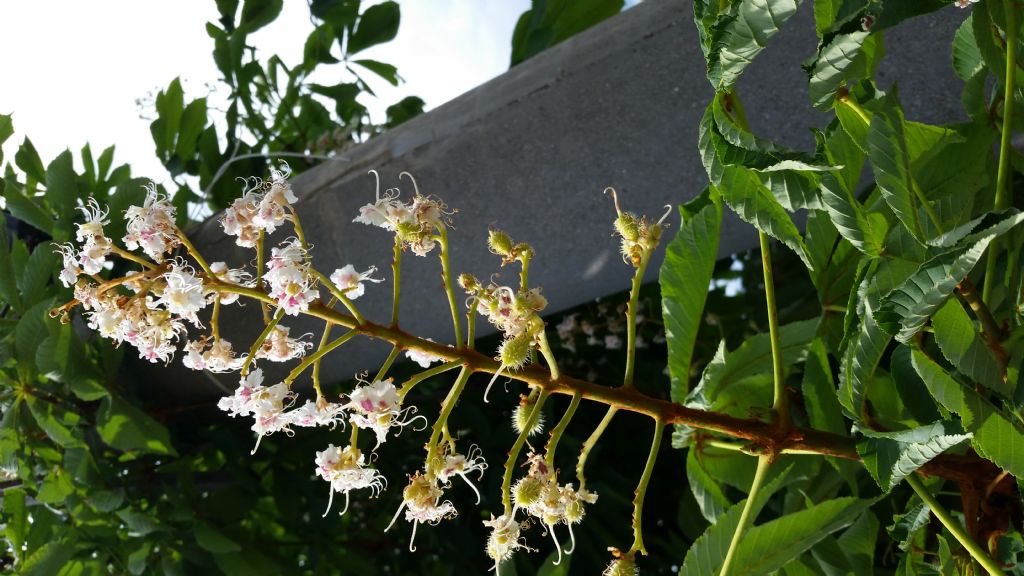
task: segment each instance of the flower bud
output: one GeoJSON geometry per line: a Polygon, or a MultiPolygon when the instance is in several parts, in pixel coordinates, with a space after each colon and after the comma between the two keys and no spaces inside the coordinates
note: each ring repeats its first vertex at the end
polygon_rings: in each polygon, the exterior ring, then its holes
{"type": "Polygon", "coordinates": [[[513,248],[513,243],[508,234],[500,230],[493,229],[489,231],[488,242],[489,249],[494,253],[501,256],[509,256],[513,248]]]}
{"type": "Polygon", "coordinates": [[[459,274],[458,283],[467,293],[476,293],[480,288],[480,282],[474,275],[467,273],[459,274]]]}

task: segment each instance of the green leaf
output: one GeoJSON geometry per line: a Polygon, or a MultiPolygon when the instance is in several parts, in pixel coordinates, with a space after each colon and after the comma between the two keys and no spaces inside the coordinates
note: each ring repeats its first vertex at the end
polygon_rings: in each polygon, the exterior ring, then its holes
{"type": "MultiPolygon", "coordinates": [[[[0,145],[2,145],[14,132],[13,128],[12,115],[0,114],[0,145]]],[[[1,148],[0,151],[0,165],[3,161],[3,153],[1,148]]]]}
{"type": "Polygon", "coordinates": [[[237,31],[241,34],[250,34],[274,21],[280,13],[283,7],[283,0],[245,0],[242,6],[241,16],[237,31]]]}
{"type": "Polygon", "coordinates": [[[14,217],[52,236],[54,221],[50,213],[43,209],[36,200],[25,195],[21,187],[14,181],[7,179],[3,191],[3,195],[6,200],[6,208],[14,217]]]}
{"type": "MultiPolygon", "coordinates": [[[[760,333],[748,339],[734,351],[718,355],[706,368],[699,383],[688,397],[688,404],[695,402],[710,406],[720,392],[746,378],[757,374],[770,372],[772,359],[770,338],[768,333],[760,333]]],[[[818,326],[818,319],[813,319],[786,324],[780,328],[781,353],[785,365],[792,366],[800,362],[805,358],[808,345],[814,340],[818,326]]]]}
{"type": "Polygon", "coordinates": [[[49,335],[46,323],[48,319],[48,312],[52,305],[52,300],[45,300],[36,304],[26,311],[15,329],[15,346],[19,360],[29,362],[35,358],[36,350],[49,335]]]}
{"type": "Polygon", "coordinates": [[[97,417],[97,430],[101,438],[109,445],[120,450],[159,454],[175,454],[166,428],[129,403],[115,396],[108,396],[103,398],[97,417]]]}
{"type": "Polygon", "coordinates": [[[971,434],[963,434],[960,428],[944,422],[936,422],[929,425],[899,432],[881,433],[865,429],[860,430],[866,435],[856,445],[865,467],[882,490],[888,492],[910,474],[948,449],[958,445],[971,437],[971,434]]]}
{"type": "Polygon", "coordinates": [[[183,110],[176,140],[175,153],[183,160],[191,159],[195,155],[200,137],[206,125],[207,119],[207,103],[205,98],[199,98],[189,103],[183,110]]]}
{"type": "Polygon", "coordinates": [[[660,271],[660,282],[662,298],[662,307],[668,351],[668,365],[671,377],[671,398],[678,403],[685,398],[688,391],[691,360],[704,309],[708,286],[712,277],[717,256],[722,216],[722,206],[716,195],[706,192],[695,200],[680,208],[681,226],[673,241],[667,246],[665,258],[660,271]]]}
{"type": "Polygon", "coordinates": [[[982,70],[984,63],[981,53],[976,41],[973,26],[973,14],[970,14],[963,22],[955,34],[952,47],[952,59],[954,71],[965,82],[982,70]]]}
{"type": "Polygon", "coordinates": [[[804,367],[802,390],[805,408],[812,427],[816,429],[846,436],[846,426],[842,417],[841,408],[836,396],[837,392],[824,343],[819,339],[814,339],[808,347],[808,352],[804,367]]]}
{"type": "MultiPolygon", "coordinates": [[[[879,364],[890,341],[891,337],[879,328],[869,308],[860,318],[856,330],[846,346],[840,366],[840,384],[838,398],[847,416],[856,422],[863,421],[864,398],[868,384],[879,364]]],[[[849,309],[846,315],[850,316],[849,309]]],[[[850,298],[854,296],[854,290],[850,298]]]]}
{"type": "Polygon", "coordinates": [[[54,246],[49,243],[43,243],[36,246],[29,258],[22,274],[19,287],[26,305],[30,305],[47,296],[45,289],[53,275],[54,271],[58,269],[58,256],[54,250],[54,246]]]}
{"type": "Polygon", "coordinates": [[[854,574],[872,574],[874,569],[874,558],[880,525],[879,521],[870,510],[866,510],[842,535],[837,538],[840,549],[842,550],[852,566],[854,574]]]}
{"type": "Polygon", "coordinates": [[[4,533],[10,544],[11,550],[15,558],[19,561],[23,558],[23,548],[29,527],[28,514],[26,503],[26,493],[24,489],[19,487],[11,487],[3,490],[3,505],[4,533]]]}
{"type": "Polygon", "coordinates": [[[180,78],[175,78],[166,89],[158,92],[155,101],[155,108],[158,116],[150,125],[150,131],[156,146],[157,155],[164,164],[169,162],[175,149],[175,142],[180,128],[182,115],[184,111],[184,96],[181,84],[180,78]]]}
{"type": "Polygon", "coordinates": [[[936,401],[946,409],[959,415],[966,430],[973,433],[972,445],[979,454],[1018,478],[1024,478],[1024,431],[1013,419],[980,395],[971,387],[961,385],[923,352],[915,349],[912,353],[913,364],[936,401]]]}
{"type": "Polygon", "coordinates": [[[393,86],[398,86],[399,80],[397,69],[394,65],[374,60],[364,59],[352,61],[355,64],[364,67],[385,80],[393,86]]]}
{"type": "Polygon", "coordinates": [[[400,9],[397,3],[392,1],[387,1],[371,6],[361,14],[355,30],[349,38],[346,50],[348,54],[354,54],[375,45],[393,40],[396,36],[400,25],[400,9]]]}
{"type": "Polygon", "coordinates": [[[688,450],[686,464],[687,482],[704,518],[712,524],[717,522],[731,504],[722,489],[710,474],[704,468],[698,455],[698,449],[694,447],[688,450]]]}
{"type": "MultiPolygon", "coordinates": [[[[721,566],[727,553],[732,536],[739,524],[740,517],[747,500],[745,499],[732,506],[694,542],[687,551],[682,568],[679,572],[680,576],[706,576],[715,574],[721,566]]],[[[785,473],[766,483],[756,495],[750,509],[750,518],[754,519],[775,492],[784,485],[785,473]]]]}
{"type": "Polygon", "coordinates": [[[886,528],[890,537],[898,543],[900,549],[905,551],[910,548],[911,542],[918,531],[929,523],[930,519],[930,508],[925,504],[913,498],[911,502],[917,502],[909,507],[905,513],[894,515],[893,519],[894,523],[886,528]]]}
{"type": "Polygon", "coordinates": [[[26,137],[21,145],[15,155],[15,163],[30,179],[40,183],[45,182],[46,175],[42,161],[32,142],[26,137]]]}
{"type": "Polygon", "coordinates": [[[778,33],[782,26],[797,10],[801,0],[742,0],[732,4],[728,15],[718,20],[712,33],[712,44],[707,59],[708,70],[707,76],[716,92],[725,91],[732,87],[745,69],[766,46],[771,38],[778,33]]]}
{"type": "Polygon", "coordinates": [[[846,78],[846,73],[860,54],[861,49],[869,35],[869,32],[858,31],[847,34],[837,34],[824,46],[819,51],[818,56],[809,69],[809,95],[814,106],[823,110],[828,108],[831,104],[836,91],[846,78]]]}
{"type": "Polygon", "coordinates": [[[894,93],[890,93],[882,101],[871,122],[867,137],[868,156],[874,170],[878,186],[884,199],[901,222],[921,241],[925,238],[920,221],[913,188],[915,184],[911,174],[911,162],[904,127],[905,123],[903,113],[894,93]]]}
{"type": "Polygon", "coordinates": [[[425,103],[421,98],[414,96],[409,96],[404,98],[396,104],[389,106],[386,110],[386,117],[387,119],[385,124],[387,128],[392,128],[424,112],[425,103]]]}
{"type": "Polygon", "coordinates": [[[942,418],[924,383],[913,366],[911,358],[911,349],[905,345],[898,345],[892,353],[890,363],[890,372],[894,386],[903,404],[918,423],[933,422],[942,418]]]}
{"type": "Polygon", "coordinates": [[[729,166],[724,168],[720,185],[711,187],[717,191],[741,219],[751,224],[760,231],[772,236],[796,252],[808,269],[813,271],[813,266],[799,231],[786,211],[753,171],[739,166],[729,166]]]}
{"type": "Polygon", "coordinates": [[[330,54],[335,41],[335,30],[331,24],[321,24],[314,29],[310,34],[305,42],[303,54],[303,65],[307,70],[311,70],[317,65],[322,63],[333,64],[339,60],[330,54]]]}
{"type": "Polygon", "coordinates": [[[146,570],[147,562],[153,547],[154,543],[150,541],[142,541],[136,549],[128,555],[128,561],[127,565],[129,573],[135,576],[143,574],[146,570]]]}
{"type": "Polygon", "coordinates": [[[72,221],[77,203],[79,193],[78,186],[78,177],[74,170],[72,156],[70,150],[65,150],[53,160],[47,168],[45,173],[46,197],[50,206],[58,216],[58,225],[62,225],[66,230],[71,230],[72,221]]]}
{"type": "Polygon", "coordinates": [[[80,421],[80,416],[55,403],[42,400],[30,396],[27,401],[30,411],[37,423],[50,439],[65,448],[80,447],[85,445],[81,438],[74,433],[74,429],[80,421]]]}
{"type": "Polygon", "coordinates": [[[8,242],[8,235],[6,223],[7,218],[0,218],[0,301],[8,303],[16,310],[21,311],[23,309],[19,293],[17,287],[17,282],[10,253],[10,246],[8,242]]]}
{"type": "Polygon", "coordinates": [[[238,543],[219,532],[202,522],[197,522],[194,527],[194,532],[196,540],[200,547],[212,553],[224,553],[240,551],[241,547],[238,543]]]}
{"type": "Polygon", "coordinates": [[[882,214],[866,211],[850,190],[836,177],[830,174],[824,174],[821,179],[821,196],[823,204],[840,234],[856,248],[867,255],[876,257],[882,253],[885,236],[889,226],[882,214]]]}
{"type": "Polygon", "coordinates": [[[28,556],[23,562],[19,573],[23,576],[51,576],[58,573],[63,566],[70,560],[74,553],[74,545],[64,540],[52,540],[47,542],[28,556]]]}
{"type": "Polygon", "coordinates": [[[1005,380],[1005,375],[996,358],[980,337],[977,328],[957,299],[949,299],[932,317],[935,340],[946,359],[962,374],[1007,398],[1013,398],[1014,384],[1005,380]]]}
{"type": "Polygon", "coordinates": [[[927,261],[900,286],[882,299],[874,318],[879,326],[902,342],[907,342],[923,327],[933,313],[942,306],[958,284],[971,272],[991,241],[1013,226],[1024,220],[1024,215],[1016,212],[984,232],[967,237],[958,248],[944,252],[927,261]]]}
{"type": "Polygon", "coordinates": [[[149,534],[161,529],[160,524],[150,515],[136,510],[132,508],[126,508],[116,512],[117,516],[123,521],[128,528],[130,536],[144,537],[149,534]]]}
{"type": "Polygon", "coordinates": [[[875,501],[847,497],[829,500],[758,526],[752,527],[744,536],[736,552],[733,575],[746,575],[751,576],[772,574],[811,548],[826,536],[853,523],[875,501]]]}
{"type": "Polygon", "coordinates": [[[36,500],[45,504],[54,504],[62,502],[71,494],[75,491],[70,474],[60,467],[55,467],[47,474],[39,485],[39,489],[36,496],[36,500]]]}
{"type": "Polygon", "coordinates": [[[531,8],[523,13],[517,21],[513,34],[510,66],[514,66],[559,43],[591,27],[620,12],[624,5],[624,0],[599,0],[577,1],[553,0],[533,0],[531,8]]]}

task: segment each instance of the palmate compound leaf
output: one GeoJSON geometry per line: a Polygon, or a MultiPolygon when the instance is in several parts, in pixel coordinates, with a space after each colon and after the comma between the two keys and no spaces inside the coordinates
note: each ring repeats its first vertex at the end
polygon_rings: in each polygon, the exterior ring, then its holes
{"type": "Polygon", "coordinates": [[[943,452],[971,438],[971,434],[963,432],[962,428],[949,422],[941,421],[912,429],[895,432],[880,432],[863,428],[859,429],[864,436],[858,443],[857,449],[867,470],[882,490],[887,492],[897,485],[907,476],[943,452]]]}
{"type": "Polygon", "coordinates": [[[713,28],[711,46],[707,58],[708,65],[707,76],[716,91],[726,90],[734,84],[745,69],[766,46],[768,42],[781,28],[786,21],[796,12],[801,0],[742,0],[732,4],[729,14],[718,19],[713,28]]]}
{"type": "Polygon", "coordinates": [[[707,287],[710,283],[717,255],[722,215],[722,204],[716,195],[706,192],[680,209],[681,222],[680,228],[672,242],[668,244],[664,261],[660,270],[660,283],[662,298],[662,308],[668,351],[668,365],[671,377],[671,396],[673,401],[680,402],[686,398],[693,349],[701,322],[707,294],[707,287]]]}
{"type": "Polygon", "coordinates": [[[927,261],[900,286],[882,299],[879,307],[875,312],[875,320],[881,328],[901,342],[907,342],[923,327],[928,320],[945,302],[959,283],[971,272],[992,240],[1001,235],[1024,220],[1024,214],[1012,210],[999,214],[999,222],[982,231],[968,236],[953,249],[943,252],[927,261]]]}
{"type": "Polygon", "coordinates": [[[964,386],[922,351],[914,349],[912,353],[912,362],[934,399],[946,409],[960,416],[964,429],[973,434],[972,445],[979,454],[1019,479],[1024,477],[1024,429],[1010,416],[984,398],[970,386],[964,386]]]}

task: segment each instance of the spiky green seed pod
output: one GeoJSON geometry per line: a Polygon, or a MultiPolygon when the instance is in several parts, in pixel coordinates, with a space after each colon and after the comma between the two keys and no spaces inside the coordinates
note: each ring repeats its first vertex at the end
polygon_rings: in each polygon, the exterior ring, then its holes
{"type": "Polygon", "coordinates": [[[631,242],[636,242],[640,237],[640,224],[637,218],[632,213],[624,212],[619,214],[614,223],[615,230],[625,239],[631,242]]]}
{"type": "Polygon", "coordinates": [[[493,229],[489,231],[488,242],[488,246],[491,251],[496,254],[504,257],[508,257],[512,251],[513,247],[513,242],[506,232],[499,230],[493,229]]]}
{"type": "Polygon", "coordinates": [[[523,508],[529,507],[536,503],[541,496],[544,486],[544,480],[533,476],[526,476],[519,481],[513,486],[512,495],[516,506],[523,508]]]}
{"type": "Polygon", "coordinates": [[[526,363],[529,357],[529,353],[531,341],[530,337],[523,335],[505,340],[499,347],[499,355],[501,363],[507,367],[513,369],[519,368],[526,363]]]}
{"type": "Polygon", "coordinates": [[[638,572],[633,554],[627,554],[623,555],[620,551],[614,548],[610,548],[613,554],[616,558],[611,562],[602,574],[602,576],[637,576],[638,572]]]}
{"type": "MultiPolygon", "coordinates": [[[[529,417],[536,404],[536,400],[531,400],[524,396],[519,404],[514,411],[513,416],[513,427],[517,433],[521,433],[526,427],[528,423],[529,417]]],[[[529,431],[528,436],[534,436],[542,432],[544,428],[544,416],[542,412],[537,419],[534,425],[529,431]]]]}

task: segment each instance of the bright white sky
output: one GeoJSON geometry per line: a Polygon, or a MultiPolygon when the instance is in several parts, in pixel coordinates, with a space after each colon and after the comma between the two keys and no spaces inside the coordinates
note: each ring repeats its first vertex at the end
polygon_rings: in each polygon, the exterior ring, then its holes
{"type": "MultiPolygon", "coordinates": [[[[7,0],[0,4],[0,20],[4,25],[0,37],[0,113],[14,113],[15,134],[4,147],[5,158],[11,158],[25,136],[30,137],[46,164],[65,148],[72,148],[78,166],[80,147],[89,141],[96,156],[105,147],[116,144],[115,164],[130,163],[134,175],[163,181],[168,177],[155,156],[148,121],[139,117],[143,111],[135,101],[154,94],[180,75],[188,97],[202,97],[220,77],[211,55],[213,44],[205,31],[205,22],[218,19],[214,0],[7,0]]],[[[508,69],[512,31],[519,15],[529,8],[530,0],[401,0],[402,24],[395,40],[359,54],[364,57],[395,64],[406,83],[394,89],[382,81],[372,84],[380,99],[362,99],[380,121],[385,107],[408,95],[418,95],[433,109],[508,69]]],[[[280,18],[248,39],[265,58],[278,53],[289,66],[300,62],[304,41],[312,29],[307,4],[300,0],[287,0],[280,18]]],[[[329,84],[340,81],[341,70],[316,78],[320,83],[329,84]]]]}

